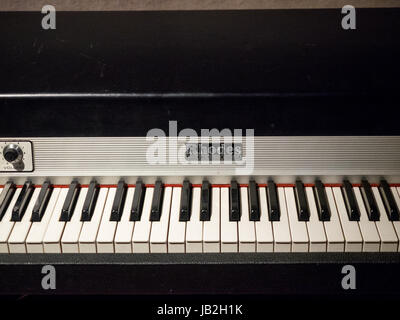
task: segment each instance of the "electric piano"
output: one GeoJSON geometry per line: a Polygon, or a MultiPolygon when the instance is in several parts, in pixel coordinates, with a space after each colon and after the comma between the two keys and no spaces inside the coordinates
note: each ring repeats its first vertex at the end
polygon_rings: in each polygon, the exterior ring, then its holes
{"type": "Polygon", "coordinates": [[[40,284],[44,265],[53,265],[58,273],[56,293],[201,294],[211,293],[294,294],[342,294],[342,267],[351,264],[357,271],[357,294],[374,293],[398,294],[400,286],[399,266],[400,260],[400,154],[399,97],[400,11],[396,9],[357,9],[357,29],[347,31],[340,28],[340,11],[335,9],[305,10],[126,12],[58,12],[56,30],[42,30],[40,26],[41,12],[0,12],[0,93],[0,292],[5,293],[45,293],[40,284]]]}

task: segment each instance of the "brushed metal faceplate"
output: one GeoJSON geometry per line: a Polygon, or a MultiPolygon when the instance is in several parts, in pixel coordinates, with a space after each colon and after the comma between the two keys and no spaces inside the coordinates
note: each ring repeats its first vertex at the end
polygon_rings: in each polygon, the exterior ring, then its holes
{"type": "Polygon", "coordinates": [[[328,177],[328,182],[340,182],[344,176],[356,182],[362,177],[376,177],[375,181],[384,176],[389,182],[400,183],[400,136],[255,136],[251,151],[246,140],[241,141],[243,149],[243,158],[240,162],[208,164],[203,161],[191,162],[183,164],[176,160],[170,161],[171,147],[184,148],[187,141],[175,141],[171,138],[167,138],[167,144],[160,149],[166,153],[166,163],[149,163],[147,155],[154,142],[142,137],[29,137],[18,139],[0,139],[0,146],[5,146],[7,142],[24,143],[25,156],[24,160],[26,164],[24,171],[19,172],[14,170],[0,172],[0,184],[10,178],[22,183],[28,178],[38,183],[47,178],[59,183],[70,183],[72,178],[79,178],[86,182],[93,178],[102,183],[115,183],[121,177],[133,184],[138,176],[148,183],[152,183],[158,177],[171,183],[181,182],[186,177],[192,177],[194,182],[201,182],[204,177],[215,183],[228,183],[233,176],[239,181],[247,182],[249,177],[260,177],[260,182],[271,176],[281,182],[293,182],[296,177],[304,177],[304,182],[313,180],[317,177],[328,177]]]}

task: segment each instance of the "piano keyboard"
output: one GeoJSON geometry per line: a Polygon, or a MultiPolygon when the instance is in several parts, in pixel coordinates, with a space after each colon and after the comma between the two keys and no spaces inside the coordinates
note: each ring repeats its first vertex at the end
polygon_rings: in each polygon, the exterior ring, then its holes
{"type": "Polygon", "coordinates": [[[341,184],[324,184],[318,180],[313,184],[304,184],[299,180],[293,184],[257,183],[253,180],[244,185],[232,181],[230,185],[213,185],[206,181],[201,184],[192,184],[186,180],[181,184],[164,184],[159,180],[152,185],[146,185],[139,181],[134,185],[130,185],[121,180],[117,185],[100,185],[94,180],[88,185],[80,185],[79,181],[72,181],[70,185],[52,185],[50,181],[34,186],[29,180],[22,186],[16,186],[11,180],[0,188],[0,253],[198,253],[253,252],[395,252],[399,251],[400,227],[399,215],[400,201],[400,187],[382,180],[379,184],[371,184],[365,180],[358,184],[351,184],[346,180],[341,184]]]}

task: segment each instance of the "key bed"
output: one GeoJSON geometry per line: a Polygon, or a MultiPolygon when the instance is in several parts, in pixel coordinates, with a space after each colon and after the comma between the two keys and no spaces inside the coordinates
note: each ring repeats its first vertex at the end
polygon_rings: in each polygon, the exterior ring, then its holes
{"type": "Polygon", "coordinates": [[[160,179],[154,184],[145,185],[139,180],[136,185],[127,184],[121,179],[117,185],[99,185],[94,181],[87,186],[75,180],[69,185],[52,185],[48,180],[42,185],[33,186],[29,180],[22,186],[17,186],[10,180],[1,190],[0,199],[3,199],[4,216],[0,221],[0,249],[2,253],[173,253],[278,252],[393,252],[399,251],[400,222],[396,213],[400,206],[400,186],[382,181],[378,184],[371,184],[365,180],[360,184],[351,184],[345,179],[342,184],[324,184],[318,180],[313,184],[303,184],[299,179],[293,184],[258,183],[251,179],[248,184],[239,184],[233,180],[231,185],[200,184],[192,184],[187,179],[181,184],[163,184],[160,179]],[[41,188],[53,190],[47,199],[41,188]],[[330,214],[321,215],[321,207],[330,214]],[[28,188],[32,188],[31,194],[27,195],[28,188]],[[20,204],[29,196],[26,204],[20,204]],[[16,211],[21,219],[15,219],[16,211]],[[43,213],[38,215],[38,207],[43,213]],[[16,190],[10,196],[10,190],[16,190]]]}

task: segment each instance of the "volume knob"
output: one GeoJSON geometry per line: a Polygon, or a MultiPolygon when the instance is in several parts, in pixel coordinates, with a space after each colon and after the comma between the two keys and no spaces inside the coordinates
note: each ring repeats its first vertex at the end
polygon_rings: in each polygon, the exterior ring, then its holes
{"type": "Polygon", "coordinates": [[[23,152],[21,148],[16,144],[8,144],[3,150],[3,155],[5,160],[10,163],[16,163],[21,161],[23,156],[23,152]]]}

